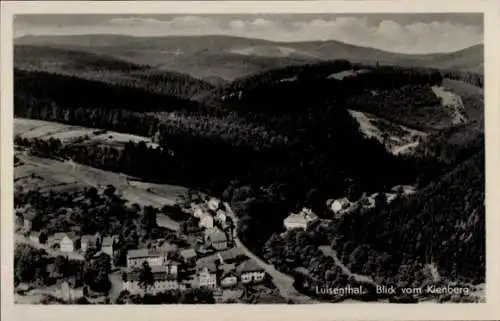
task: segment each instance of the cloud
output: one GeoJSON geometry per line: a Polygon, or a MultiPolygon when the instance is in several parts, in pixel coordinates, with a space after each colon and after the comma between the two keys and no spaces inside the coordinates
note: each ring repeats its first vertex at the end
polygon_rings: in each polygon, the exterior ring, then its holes
{"type": "Polygon", "coordinates": [[[370,23],[366,17],[342,16],[327,18],[307,18],[307,16],[299,16],[294,19],[270,19],[266,16],[261,17],[249,16],[232,17],[226,16],[204,16],[187,15],[160,19],[145,16],[113,18],[91,24],[63,25],[65,24],[40,25],[24,23],[15,25],[16,36],[31,34],[123,34],[138,36],[199,35],[208,34],[216,34],[257,38],[279,41],[297,41],[336,40],[358,45],[373,47],[385,50],[406,53],[448,52],[458,50],[484,41],[481,27],[477,25],[470,25],[442,20],[438,21],[414,21],[406,24],[390,20],[383,20],[376,23],[370,23]]]}

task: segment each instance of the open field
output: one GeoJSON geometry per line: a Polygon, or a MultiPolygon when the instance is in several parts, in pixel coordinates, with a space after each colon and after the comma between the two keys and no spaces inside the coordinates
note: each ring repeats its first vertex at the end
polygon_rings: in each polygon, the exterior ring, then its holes
{"type": "Polygon", "coordinates": [[[26,138],[31,139],[35,138],[46,139],[54,138],[69,143],[79,139],[83,139],[83,144],[87,143],[92,144],[101,144],[119,146],[131,141],[137,143],[142,141],[151,147],[160,147],[152,142],[150,138],[135,135],[119,133],[110,131],[104,131],[99,129],[68,125],[55,122],[44,121],[40,120],[23,118],[14,118],[14,134],[26,138]]]}
{"type": "MultiPolygon", "coordinates": [[[[95,187],[100,190],[104,189],[107,185],[113,185],[119,195],[130,203],[136,203],[142,206],[152,206],[157,208],[161,208],[165,205],[174,205],[179,196],[186,193],[187,189],[181,186],[143,183],[139,184],[133,182],[129,185],[122,174],[105,171],[88,166],[82,165],[78,165],[73,174],[71,164],[51,159],[40,158],[22,153],[16,154],[24,164],[16,167],[14,171],[14,184],[15,188],[20,187],[24,190],[38,190],[44,192],[51,190],[56,191],[68,191],[81,189],[87,187],[95,187]]],[[[166,216],[158,214],[158,225],[175,230],[179,229],[179,223],[172,220],[166,216]]]]}
{"type": "Polygon", "coordinates": [[[376,139],[385,146],[388,151],[394,154],[402,154],[411,153],[420,142],[426,137],[426,133],[408,128],[399,124],[395,124],[371,114],[364,112],[349,110],[349,112],[354,119],[358,122],[360,130],[366,137],[376,139]]]}

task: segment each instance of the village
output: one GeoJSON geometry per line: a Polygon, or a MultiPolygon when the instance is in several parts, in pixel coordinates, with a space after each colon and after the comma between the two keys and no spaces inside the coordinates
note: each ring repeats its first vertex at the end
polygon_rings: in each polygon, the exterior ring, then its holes
{"type": "MultiPolygon", "coordinates": [[[[179,248],[164,240],[151,240],[151,247],[129,249],[126,254],[126,266],[112,266],[110,277],[112,288],[109,293],[102,295],[103,302],[115,299],[119,296],[147,293],[151,295],[170,290],[182,291],[199,288],[209,289],[213,294],[216,302],[237,301],[243,294],[243,290],[251,288],[272,296],[277,292],[265,271],[257,262],[247,256],[242,248],[236,246],[235,242],[236,230],[232,217],[227,215],[228,205],[214,198],[210,198],[204,202],[191,204],[189,212],[198,224],[197,229],[199,237],[194,248],[179,248]],[[145,282],[143,275],[146,268],[150,272],[151,280],[145,282]]],[[[113,261],[117,253],[116,246],[117,236],[101,236],[98,232],[94,235],[78,235],[73,232],[60,232],[48,235],[32,230],[32,216],[29,211],[23,215],[23,224],[16,233],[16,242],[28,244],[33,247],[46,250],[51,256],[61,256],[76,260],[86,260],[85,253],[92,249],[95,257],[105,254],[113,261]]],[[[85,295],[83,290],[73,288],[63,281],[49,293],[65,302],[73,301],[85,295]]],[[[99,303],[99,299],[93,301],[99,303]]]]}
{"type": "MultiPolygon", "coordinates": [[[[110,292],[100,296],[108,300],[116,299],[125,294],[154,294],[172,290],[185,291],[191,289],[209,289],[213,294],[216,302],[237,301],[243,294],[244,290],[252,288],[280,298],[272,278],[266,271],[266,267],[250,257],[247,249],[243,245],[237,246],[237,221],[228,204],[212,197],[206,197],[190,203],[186,211],[197,225],[188,227],[186,233],[194,232],[198,236],[194,246],[180,248],[163,239],[151,239],[148,247],[128,249],[124,266],[116,266],[112,263],[112,268],[110,272],[111,288],[110,292]],[[146,269],[149,274],[149,282],[144,275],[146,269]]],[[[34,247],[43,249],[53,256],[61,256],[76,260],[86,260],[86,253],[92,250],[94,258],[102,254],[109,256],[111,262],[116,262],[118,237],[111,235],[102,236],[98,232],[94,235],[78,235],[74,232],[58,232],[48,236],[32,229],[33,212],[25,211],[22,215],[23,219],[16,236],[16,242],[26,243],[34,247]]],[[[345,198],[327,201],[327,205],[332,213],[332,218],[338,218],[360,206],[367,207],[375,206],[375,195],[363,196],[358,202],[352,202],[345,198]]],[[[284,232],[296,229],[306,230],[317,221],[324,221],[307,207],[296,213],[292,213],[283,220],[284,232]]],[[[57,296],[63,301],[72,301],[85,295],[82,290],[73,288],[64,281],[49,294],[57,296]]],[[[396,187],[393,192],[384,196],[389,203],[396,194],[396,187]]]]}

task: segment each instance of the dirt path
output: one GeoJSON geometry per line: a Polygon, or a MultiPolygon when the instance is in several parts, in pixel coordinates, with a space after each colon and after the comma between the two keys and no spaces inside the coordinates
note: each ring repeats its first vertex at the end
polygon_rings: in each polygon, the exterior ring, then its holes
{"type": "Polygon", "coordinates": [[[367,284],[371,286],[377,286],[377,284],[372,278],[368,276],[355,273],[352,272],[349,268],[344,265],[338,257],[338,256],[335,250],[334,250],[328,246],[321,246],[320,249],[323,253],[323,254],[332,258],[333,258],[337,266],[341,268],[343,273],[350,278],[354,279],[357,283],[363,284],[367,284]]]}

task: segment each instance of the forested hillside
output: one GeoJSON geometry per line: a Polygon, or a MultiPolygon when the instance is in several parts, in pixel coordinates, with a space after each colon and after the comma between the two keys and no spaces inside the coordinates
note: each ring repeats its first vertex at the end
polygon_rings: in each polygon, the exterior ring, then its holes
{"type": "Polygon", "coordinates": [[[395,283],[402,281],[409,285],[415,281],[420,283],[419,274],[425,264],[435,263],[442,277],[452,280],[475,282],[484,282],[485,264],[484,150],[464,162],[449,173],[434,180],[430,185],[414,196],[400,200],[386,207],[354,213],[341,220],[335,228],[334,242],[344,255],[344,261],[356,272],[377,276],[385,282],[391,281],[395,283]]]}
{"type": "Polygon", "coordinates": [[[96,81],[106,82],[110,84],[136,88],[153,93],[174,96],[185,99],[190,99],[194,96],[203,94],[213,90],[215,86],[185,74],[162,70],[144,64],[140,65],[118,59],[111,56],[95,54],[88,52],[41,46],[15,45],[14,50],[14,66],[18,69],[26,71],[38,71],[96,81]]]}

